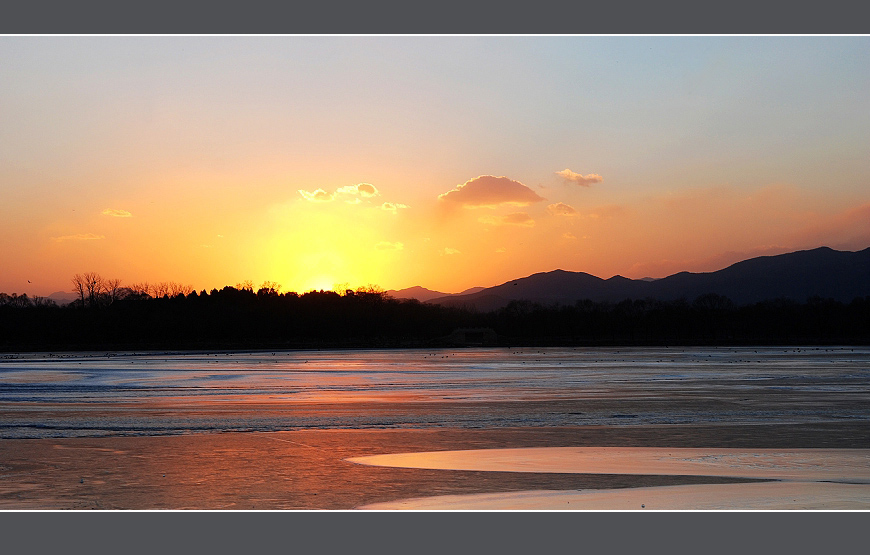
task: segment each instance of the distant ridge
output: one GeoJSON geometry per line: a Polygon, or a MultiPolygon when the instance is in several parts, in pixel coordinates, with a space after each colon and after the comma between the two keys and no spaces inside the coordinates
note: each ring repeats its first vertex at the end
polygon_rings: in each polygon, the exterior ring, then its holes
{"type": "Polygon", "coordinates": [[[79,298],[76,293],[60,291],[58,291],[49,295],[48,298],[52,300],[59,305],[64,305],[74,301],[79,298]]]}
{"type": "Polygon", "coordinates": [[[449,297],[457,295],[465,295],[477,293],[485,288],[483,287],[474,287],[455,294],[450,294],[432,290],[419,286],[412,287],[399,290],[389,290],[385,292],[388,296],[398,299],[415,299],[424,302],[437,298],[449,297]]]}
{"type": "Polygon", "coordinates": [[[582,272],[572,272],[559,269],[535,274],[473,293],[432,298],[429,302],[446,306],[464,307],[482,311],[489,311],[504,307],[513,300],[526,300],[546,305],[572,305],[578,300],[589,299],[596,302],[619,302],[624,300],[649,298],[665,301],[685,299],[690,302],[701,295],[711,293],[727,297],[737,305],[745,305],[767,300],[784,298],[802,303],[815,296],[847,303],[858,297],[870,296],[870,248],[855,252],[834,250],[827,246],[814,249],[748,259],[714,272],[704,273],[682,272],[656,280],[630,279],[619,276],[604,279],[582,272]]]}

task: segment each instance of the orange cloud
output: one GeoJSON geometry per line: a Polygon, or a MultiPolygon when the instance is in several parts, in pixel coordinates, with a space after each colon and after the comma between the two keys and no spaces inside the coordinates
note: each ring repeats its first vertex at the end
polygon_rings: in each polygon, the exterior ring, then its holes
{"type": "Polygon", "coordinates": [[[103,215],[117,217],[132,217],[131,213],[125,210],[117,209],[111,209],[107,208],[100,213],[103,215]]]}
{"type": "Polygon", "coordinates": [[[503,204],[525,206],[545,200],[529,188],[521,183],[503,176],[499,177],[487,175],[477,177],[467,181],[448,192],[439,195],[439,199],[444,202],[455,203],[467,207],[493,207],[503,204]]]}
{"type": "Polygon", "coordinates": [[[548,207],[549,212],[554,215],[560,215],[569,216],[576,215],[577,213],[576,209],[575,209],[569,205],[559,202],[560,203],[550,204],[548,207]]]}
{"type": "Polygon", "coordinates": [[[322,189],[318,189],[310,192],[303,190],[298,190],[299,193],[307,200],[311,202],[329,202],[334,200],[334,193],[328,193],[322,189]]]}
{"type": "Polygon", "coordinates": [[[459,250],[447,247],[445,247],[441,252],[442,255],[451,255],[458,254],[462,253],[459,250]]]}
{"type": "Polygon", "coordinates": [[[588,187],[595,183],[599,183],[603,181],[603,179],[601,175],[591,173],[584,176],[584,175],[574,172],[566,168],[567,169],[555,173],[568,181],[574,182],[581,186],[588,187]]]}

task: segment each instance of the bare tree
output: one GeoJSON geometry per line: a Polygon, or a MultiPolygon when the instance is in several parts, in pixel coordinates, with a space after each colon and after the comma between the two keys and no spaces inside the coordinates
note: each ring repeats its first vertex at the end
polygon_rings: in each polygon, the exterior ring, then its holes
{"type": "Polygon", "coordinates": [[[148,282],[144,282],[140,283],[136,283],[130,286],[130,288],[135,295],[142,297],[151,297],[151,295],[153,288],[148,282]]]}
{"type": "Polygon", "coordinates": [[[120,285],[121,284],[121,280],[117,278],[103,280],[103,289],[107,298],[108,304],[111,304],[120,298],[122,289],[120,285]]]}
{"type": "Polygon", "coordinates": [[[257,292],[258,296],[266,295],[270,296],[279,294],[281,287],[281,285],[276,282],[272,281],[264,281],[257,292]]]}
{"type": "Polygon", "coordinates": [[[384,289],[377,285],[370,284],[356,288],[356,296],[361,297],[369,302],[376,301],[385,301],[388,297],[384,289]]]}
{"type": "Polygon", "coordinates": [[[171,281],[166,283],[169,296],[174,297],[180,295],[189,295],[193,291],[193,287],[189,285],[185,285],[181,283],[171,281]]]}
{"type": "Polygon", "coordinates": [[[75,274],[72,279],[73,286],[73,291],[78,294],[80,303],[82,307],[89,307],[108,306],[121,297],[123,292],[126,288],[121,287],[121,280],[116,278],[110,279],[106,279],[94,272],[87,272],[82,274],[75,274]]]}
{"type": "Polygon", "coordinates": [[[169,297],[171,298],[180,295],[189,295],[193,290],[193,286],[171,281],[165,281],[149,286],[146,284],[144,286],[148,288],[148,292],[155,298],[169,297]]]}
{"type": "Polygon", "coordinates": [[[0,293],[0,305],[4,305],[19,308],[24,308],[32,306],[33,304],[31,300],[26,293],[19,295],[15,293],[8,295],[4,293],[0,293]]]}
{"type": "Polygon", "coordinates": [[[86,280],[83,274],[75,274],[72,279],[72,282],[74,286],[73,291],[79,295],[79,299],[81,307],[85,307],[85,298],[87,289],[86,286],[86,280]]]}
{"type": "Polygon", "coordinates": [[[94,307],[98,305],[100,299],[100,295],[104,292],[104,280],[98,273],[92,272],[84,273],[86,291],[87,291],[88,302],[89,306],[94,307]]]}
{"type": "Polygon", "coordinates": [[[377,285],[369,284],[365,286],[361,286],[357,288],[356,293],[361,294],[371,294],[380,295],[385,293],[384,289],[377,285]]]}
{"type": "Polygon", "coordinates": [[[169,295],[169,282],[159,282],[151,285],[151,293],[154,298],[162,298],[169,295]]]}
{"type": "Polygon", "coordinates": [[[57,306],[54,300],[50,299],[51,298],[45,297],[35,296],[32,300],[33,306],[38,307],[53,307],[57,306]]]}

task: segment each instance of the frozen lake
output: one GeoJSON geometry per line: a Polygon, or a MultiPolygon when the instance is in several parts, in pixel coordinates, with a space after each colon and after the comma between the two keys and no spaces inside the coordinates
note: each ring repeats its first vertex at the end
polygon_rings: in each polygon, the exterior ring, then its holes
{"type": "Polygon", "coordinates": [[[870,414],[870,349],[855,347],[752,347],[746,348],[593,348],[214,352],[25,353],[0,355],[0,438],[25,438],[169,434],[228,431],[264,431],[341,428],[415,428],[438,427],[483,428],[526,426],[633,425],[663,424],[869,422],[870,414]]]}

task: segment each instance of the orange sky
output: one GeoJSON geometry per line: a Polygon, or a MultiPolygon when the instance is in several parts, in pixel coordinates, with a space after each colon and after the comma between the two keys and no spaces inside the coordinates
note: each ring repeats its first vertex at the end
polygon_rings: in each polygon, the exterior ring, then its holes
{"type": "Polygon", "coordinates": [[[747,257],[821,246],[852,250],[870,247],[870,113],[868,37],[0,37],[0,246],[3,256],[0,291],[41,295],[70,290],[72,274],[93,271],[126,283],[173,280],[204,290],[242,282],[278,281],[285,291],[376,284],[388,290],[418,285],[445,292],[499,284],[514,278],[558,268],[607,276],[660,277],[684,270],[710,272],[747,257]]]}

